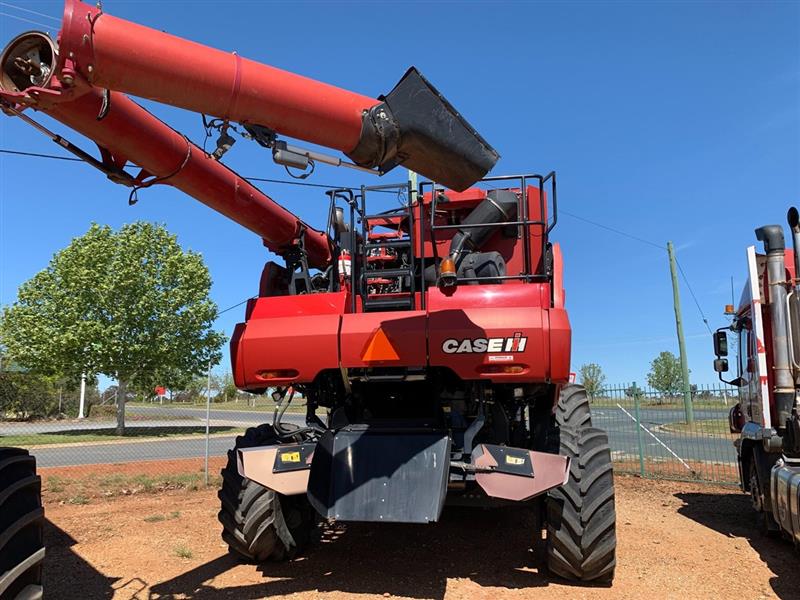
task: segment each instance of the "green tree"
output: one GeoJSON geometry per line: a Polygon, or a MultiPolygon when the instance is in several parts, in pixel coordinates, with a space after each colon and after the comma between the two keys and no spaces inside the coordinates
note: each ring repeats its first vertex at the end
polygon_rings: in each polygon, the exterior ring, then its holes
{"type": "Polygon", "coordinates": [[[582,365],[579,370],[579,374],[581,383],[584,387],[589,395],[593,397],[601,391],[606,380],[605,374],[603,372],[601,367],[595,363],[588,363],[582,365]]]}
{"type": "Polygon", "coordinates": [[[124,225],[119,231],[94,224],[88,231],[54,256],[48,267],[20,286],[17,301],[4,310],[0,324],[0,341],[7,349],[9,355],[22,366],[47,375],[63,375],[76,382],[82,373],[103,374],[118,380],[117,434],[123,435],[125,426],[125,400],[129,386],[140,389],[157,384],[171,386],[164,378],[199,374],[218,361],[224,336],[211,328],[219,309],[209,297],[211,281],[208,271],[199,254],[181,249],[176,238],[162,226],[143,222],[124,225]]]}
{"type": "Polygon", "coordinates": [[[683,384],[680,360],[672,353],[668,351],[662,351],[651,363],[651,367],[647,377],[648,383],[651,387],[665,395],[673,396],[678,394],[682,390],[683,384]]]}

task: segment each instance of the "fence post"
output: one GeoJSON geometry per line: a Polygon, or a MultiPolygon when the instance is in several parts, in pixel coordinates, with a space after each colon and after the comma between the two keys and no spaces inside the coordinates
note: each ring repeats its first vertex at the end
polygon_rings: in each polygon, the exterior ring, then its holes
{"type": "Polygon", "coordinates": [[[645,477],[644,449],[642,437],[642,429],[640,419],[640,396],[637,384],[633,381],[633,391],[637,438],[639,454],[640,472],[640,477],[645,477]]]}
{"type": "Polygon", "coordinates": [[[210,424],[211,385],[211,362],[208,366],[207,381],[206,415],[205,442],[205,449],[204,472],[205,486],[209,486],[209,446],[210,424]]]}

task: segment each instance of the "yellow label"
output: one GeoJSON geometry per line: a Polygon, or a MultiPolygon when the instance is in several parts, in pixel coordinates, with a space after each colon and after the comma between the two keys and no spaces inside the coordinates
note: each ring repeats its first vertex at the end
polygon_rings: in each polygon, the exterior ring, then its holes
{"type": "Polygon", "coordinates": [[[285,463],[297,463],[301,462],[301,458],[299,450],[294,452],[288,452],[280,454],[281,461],[285,463]]]}
{"type": "Polygon", "coordinates": [[[525,463],[524,458],[517,457],[506,455],[505,460],[506,464],[513,465],[524,465],[525,463]]]}

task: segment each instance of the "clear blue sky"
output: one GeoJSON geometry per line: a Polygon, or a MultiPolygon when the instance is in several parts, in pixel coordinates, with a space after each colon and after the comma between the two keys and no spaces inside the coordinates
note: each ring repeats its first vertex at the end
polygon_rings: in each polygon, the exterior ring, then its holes
{"type": "MultiPolygon", "coordinates": [[[[769,222],[783,223],[788,205],[800,202],[800,2],[645,2],[627,3],[373,2],[103,1],[109,13],[370,95],[388,92],[409,65],[416,65],[502,154],[494,174],[558,171],[560,206],[568,212],[661,244],[674,240],[681,264],[713,329],[725,323],[721,309],[730,299],[730,277],[734,277],[737,300],[744,280],[745,246],[754,243],[753,228],[769,222]]],[[[185,246],[203,254],[214,278],[213,297],[223,309],[255,293],[266,253],[257,237],[170,187],[144,190],[136,207],[127,207],[127,191],[110,183],[88,166],[0,155],[0,303],[13,302],[18,285],[46,265],[51,256],[95,221],[116,226],[141,218],[165,223],[185,246]]],[[[574,331],[573,369],[590,360],[603,366],[610,382],[644,381],[650,360],[662,350],[677,351],[667,253],[562,214],[554,234],[565,254],[567,302],[574,331]]],[[[710,339],[685,284],[681,289],[692,381],[712,382],[710,339]]],[[[327,203],[320,191],[264,183],[264,190],[313,224],[322,224],[327,203]]],[[[285,174],[256,144],[240,141],[225,160],[243,175],[285,179],[285,174]]],[[[4,117],[0,121],[0,147],[51,153],[59,149],[23,124],[4,117]]],[[[148,104],[150,109],[196,141],[203,141],[199,116],[148,104]]],[[[358,176],[321,166],[311,181],[349,185],[359,183],[358,176]]],[[[0,15],[0,40],[4,42],[32,25],[0,15]]],[[[61,2],[9,0],[13,4],[59,17],[61,2]]],[[[229,334],[244,312],[240,308],[222,315],[217,326],[229,334]]],[[[0,6],[0,11],[46,22],[45,18],[0,6]]]]}

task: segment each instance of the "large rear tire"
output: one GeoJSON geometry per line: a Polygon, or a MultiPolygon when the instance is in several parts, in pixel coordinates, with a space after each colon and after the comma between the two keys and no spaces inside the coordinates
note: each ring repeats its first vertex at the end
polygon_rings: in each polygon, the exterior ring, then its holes
{"type": "Polygon", "coordinates": [[[575,429],[592,426],[590,403],[588,394],[583,386],[575,384],[569,384],[562,387],[556,407],[556,421],[559,426],[569,426],[575,429]]]}
{"type": "Polygon", "coordinates": [[[0,599],[34,600],[42,597],[42,564],[45,552],[43,538],[44,512],[41,501],[41,479],[36,473],[36,461],[26,450],[11,448],[0,448],[0,599]]]}
{"type": "Polygon", "coordinates": [[[546,502],[547,540],[547,561],[550,572],[571,581],[611,584],[616,564],[616,548],[614,486],[610,450],[606,433],[599,429],[588,427],[579,429],[563,426],[560,432],[560,454],[571,457],[570,475],[565,485],[550,492],[546,502]]]}
{"type": "Polygon", "coordinates": [[[235,448],[228,451],[228,461],[222,472],[222,487],[218,494],[221,504],[218,517],[223,527],[222,538],[228,544],[230,552],[245,561],[259,563],[269,560],[282,560],[290,558],[303,551],[310,541],[316,528],[317,516],[305,495],[285,496],[238,474],[236,449],[275,444],[280,442],[271,425],[264,425],[248,429],[243,436],[237,436],[235,448]]]}

